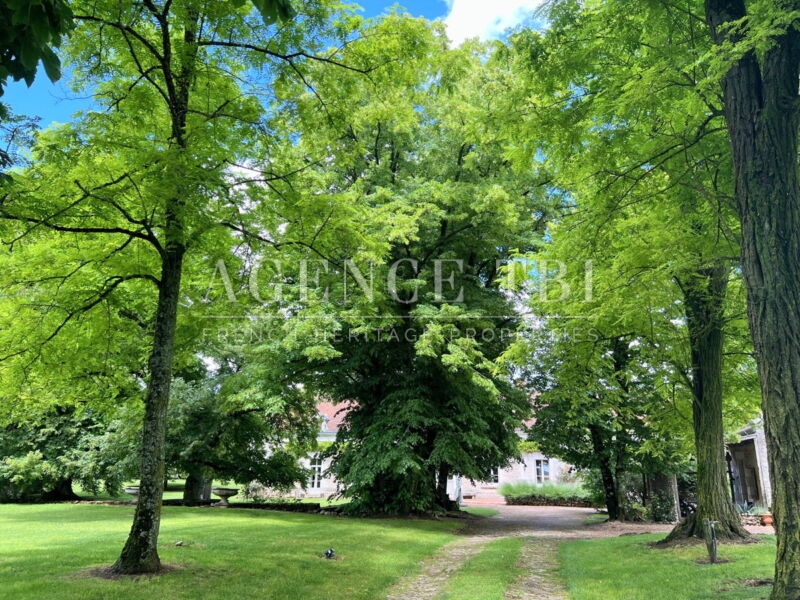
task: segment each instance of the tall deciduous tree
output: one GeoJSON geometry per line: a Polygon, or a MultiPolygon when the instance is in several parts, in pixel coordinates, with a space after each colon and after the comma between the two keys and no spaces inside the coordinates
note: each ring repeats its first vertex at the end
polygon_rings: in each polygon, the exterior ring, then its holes
{"type": "Polygon", "coordinates": [[[531,429],[531,437],[545,454],[559,457],[582,469],[595,469],[599,472],[609,520],[627,519],[623,480],[625,474],[634,472],[647,475],[669,473],[675,467],[682,449],[681,432],[668,426],[662,416],[667,410],[665,397],[670,391],[669,380],[664,374],[664,366],[647,360],[648,345],[632,336],[603,338],[599,329],[593,329],[589,339],[578,341],[563,333],[539,329],[530,341],[537,346],[533,360],[529,359],[536,422],[531,429]]]}
{"type": "MultiPolygon", "coordinates": [[[[327,151],[327,159],[312,171],[329,189],[344,197],[354,196],[353,218],[372,218],[383,235],[358,265],[370,292],[358,289],[346,251],[353,241],[342,236],[336,246],[314,246],[329,262],[320,272],[319,295],[327,288],[328,298],[303,311],[300,335],[314,322],[320,335],[315,352],[305,348],[312,369],[305,379],[321,393],[347,405],[347,415],[333,451],[333,471],[357,507],[370,512],[406,512],[450,505],[445,488],[451,474],[485,480],[493,468],[504,466],[518,454],[518,428],[529,411],[527,398],[492,363],[513,336],[516,306],[497,285],[498,266],[514,248],[529,249],[539,241],[539,228],[549,210],[537,181],[528,174],[516,175],[502,155],[503,143],[493,126],[500,114],[492,99],[499,85],[485,72],[483,49],[475,45],[449,51],[441,26],[397,15],[367,31],[365,38],[346,49],[348,65],[364,61],[387,64],[387,68],[371,73],[370,82],[346,74],[312,73],[309,79],[323,98],[335,98],[321,112],[307,95],[297,102],[297,131],[305,132],[298,145],[314,156],[327,151]],[[346,299],[342,282],[348,277],[350,288],[346,299]]],[[[288,220],[286,236],[309,222],[288,220]]],[[[332,222],[339,218],[336,205],[325,210],[332,222]]]]}
{"type": "MultiPolygon", "coordinates": [[[[665,11],[654,5],[634,15],[621,2],[590,6],[565,1],[552,6],[552,27],[542,35],[523,33],[513,41],[519,61],[529,67],[532,94],[527,99],[530,140],[542,137],[541,149],[558,185],[577,206],[553,234],[560,252],[594,254],[598,281],[606,280],[594,290],[597,302],[604,293],[608,307],[569,307],[603,319],[604,327],[614,322],[615,332],[632,330],[658,348],[674,350],[670,359],[691,391],[698,462],[698,523],[707,518],[719,521],[721,536],[746,536],[727,492],[723,438],[723,332],[732,313],[725,296],[736,253],[736,229],[729,206],[731,177],[725,161],[725,141],[714,96],[702,85],[705,75],[691,60],[708,46],[696,30],[703,25],[696,11],[665,11]],[[677,319],[681,326],[677,331],[670,319],[677,319]]],[[[703,535],[694,521],[675,533],[703,535]]],[[[520,147],[516,152],[530,156],[531,148],[520,147]]]]}
{"type": "MultiPolygon", "coordinates": [[[[266,146],[261,120],[265,110],[255,78],[263,74],[269,86],[283,67],[301,77],[316,40],[324,36],[327,43],[346,39],[351,28],[327,29],[328,4],[316,2],[304,4],[303,18],[291,27],[269,28],[242,3],[148,2],[76,2],[71,6],[80,25],[73,33],[69,50],[76,74],[92,85],[103,110],[88,111],[70,125],[43,135],[35,155],[35,166],[3,195],[0,214],[11,223],[6,238],[15,240],[15,248],[32,247],[46,237],[51,246],[66,253],[47,265],[30,288],[18,287],[18,297],[31,314],[38,310],[44,329],[26,331],[18,327],[11,362],[23,372],[42,347],[68,332],[80,338],[91,315],[107,309],[107,327],[123,317],[150,339],[145,359],[130,369],[145,380],[140,497],[130,535],[113,570],[122,573],[154,572],[161,568],[157,550],[164,476],[165,428],[175,354],[195,351],[190,341],[191,328],[179,331],[179,317],[184,271],[214,252],[235,247],[229,223],[248,205],[232,165],[240,164],[266,146]]],[[[335,63],[335,50],[319,60],[335,63]]]]}
{"type": "Polygon", "coordinates": [[[742,223],[742,264],[747,293],[749,320],[754,340],[760,377],[773,493],[773,507],[777,537],[777,555],[772,600],[786,600],[800,597],[800,472],[796,467],[800,456],[800,388],[796,375],[800,366],[800,226],[800,180],[797,160],[800,119],[798,84],[800,76],[800,32],[796,26],[797,2],[769,2],[750,6],[742,0],[706,0],[705,9],[713,41],[720,47],[724,104],[732,148],[737,210],[742,223]]]}

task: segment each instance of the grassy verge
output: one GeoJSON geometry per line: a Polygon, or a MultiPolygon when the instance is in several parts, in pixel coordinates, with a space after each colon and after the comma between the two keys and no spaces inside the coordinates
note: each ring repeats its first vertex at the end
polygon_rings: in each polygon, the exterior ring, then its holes
{"type": "Polygon", "coordinates": [[[475,557],[466,563],[451,579],[443,598],[445,600],[502,600],[505,596],[505,592],[510,583],[522,573],[516,564],[520,550],[524,542],[524,538],[514,537],[499,539],[490,543],[475,557]]]}
{"type": "Polygon", "coordinates": [[[499,510],[492,508],[488,507],[470,506],[462,506],[461,509],[463,511],[473,515],[485,517],[491,517],[499,514],[499,510]]]}
{"type": "Polygon", "coordinates": [[[607,512],[597,512],[586,517],[583,522],[585,525],[589,525],[603,523],[608,521],[608,516],[607,512]]]}
{"type": "Polygon", "coordinates": [[[399,577],[418,568],[418,562],[452,539],[451,533],[459,526],[451,522],[388,519],[358,520],[276,512],[167,507],[162,521],[159,551],[163,562],[177,567],[176,571],[154,578],[107,580],[89,576],[90,569],[109,565],[117,557],[130,527],[133,507],[121,506],[57,504],[49,505],[0,505],[0,531],[4,532],[0,550],[0,576],[2,596],[19,600],[99,600],[103,599],[150,600],[154,598],[218,600],[241,599],[367,600],[385,597],[385,592],[399,577]],[[326,560],[321,554],[326,548],[335,547],[337,560],[326,560]]]}
{"type": "Polygon", "coordinates": [[[562,545],[560,551],[561,574],[567,584],[571,600],[720,600],[746,600],[768,597],[770,586],[755,585],[772,576],[775,551],[774,536],[761,536],[762,543],[746,545],[720,545],[719,557],[730,562],[714,565],[697,563],[698,559],[708,558],[704,545],[665,549],[653,548],[648,545],[664,535],[640,535],[598,540],[571,542],[562,545]]]}

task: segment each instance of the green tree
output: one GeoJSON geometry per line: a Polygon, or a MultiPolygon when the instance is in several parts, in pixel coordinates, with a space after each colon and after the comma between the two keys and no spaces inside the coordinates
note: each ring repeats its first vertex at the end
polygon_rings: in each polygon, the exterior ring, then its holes
{"type": "Polygon", "coordinates": [[[4,457],[0,465],[0,501],[20,501],[41,500],[58,501],[73,500],[78,498],[73,489],[73,483],[79,483],[82,489],[97,493],[101,484],[111,494],[118,492],[125,474],[114,457],[104,452],[109,418],[85,409],[81,411],[73,407],[54,407],[35,419],[29,414],[25,422],[6,425],[0,432],[0,451],[4,457]]]}
{"type": "MultiPolygon", "coordinates": [[[[135,332],[127,341],[129,366],[126,373],[146,382],[141,453],[141,492],[129,538],[114,569],[122,573],[153,572],[160,568],[157,545],[164,476],[165,429],[173,364],[186,364],[197,349],[194,326],[178,328],[183,275],[196,273],[212,254],[228,252],[238,244],[229,225],[246,208],[242,179],[252,179],[233,169],[269,146],[261,128],[265,106],[254,83],[259,74],[273,81],[284,70],[300,77],[318,40],[347,39],[353,22],[336,30],[327,27],[328,7],[318,2],[304,5],[304,18],[290,27],[268,27],[244,5],[154,2],[72,4],[78,25],[68,47],[76,76],[94,86],[101,110],[87,112],[71,124],[42,135],[34,155],[34,166],[5,193],[1,208],[16,252],[30,252],[43,268],[26,289],[20,276],[14,298],[27,317],[6,333],[12,342],[6,366],[10,380],[46,387],[45,371],[31,372],[32,358],[74,363],[58,353],[82,348],[87,361],[103,363],[102,357],[86,349],[106,331],[110,341],[122,337],[113,330],[118,323],[135,332]],[[151,339],[146,351],[131,346],[144,335],[151,339]],[[25,329],[24,320],[41,323],[38,329],[25,329]],[[250,78],[251,86],[244,89],[240,80],[250,78]],[[52,343],[57,338],[71,339],[72,343],[52,343]]],[[[318,60],[335,63],[335,49],[318,60]]],[[[6,317],[13,318],[14,303],[8,303],[6,317]]],[[[21,272],[33,266],[17,265],[21,272]]]]}
{"type": "Polygon", "coordinates": [[[668,473],[674,469],[683,448],[675,431],[665,427],[661,415],[665,410],[664,394],[670,390],[659,368],[644,357],[647,347],[634,338],[620,336],[612,339],[602,338],[596,329],[593,338],[577,342],[567,335],[545,332],[532,338],[540,347],[537,358],[528,368],[533,370],[532,382],[536,423],[531,429],[531,438],[545,454],[559,457],[582,469],[595,469],[599,472],[609,520],[627,519],[624,480],[626,473],[634,472],[646,475],[668,473]]]}
{"type": "MultiPolygon", "coordinates": [[[[595,306],[558,306],[549,311],[593,316],[604,333],[633,331],[661,351],[691,392],[698,463],[698,514],[674,534],[703,535],[697,524],[708,518],[720,521],[720,535],[734,537],[745,536],[727,492],[723,438],[723,375],[724,331],[734,333],[737,308],[725,298],[737,254],[735,221],[729,207],[731,176],[727,167],[725,139],[714,97],[701,85],[705,75],[690,58],[706,50],[705,39],[696,35],[698,16],[690,11],[668,12],[655,5],[633,14],[620,2],[591,7],[565,1],[552,6],[552,28],[542,35],[524,31],[513,40],[516,60],[529,73],[522,107],[532,107],[525,119],[530,144],[515,150],[522,160],[529,160],[537,134],[547,169],[574,207],[553,234],[556,245],[550,255],[592,255],[595,259],[595,306]]],[[[729,404],[741,395],[731,389],[729,404]]]]}
{"type": "MultiPolygon", "coordinates": [[[[172,383],[165,446],[165,460],[167,472],[185,475],[184,504],[193,505],[203,498],[204,491],[214,479],[235,481],[240,484],[257,482],[269,487],[287,489],[307,479],[307,474],[297,460],[315,446],[318,428],[314,399],[301,389],[287,390],[280,398],[264,392],[270,385],[260,386],[250,381],[250,373],[239,372],[211,375],[203,373],[188,380],[178,378],[172,383]]],[[[118,409],[110,423],[108,436],[97,452],[119,466],[128,477],[137,477],[138,465],[128,457],[135,456],[141,435],[141,405],[129,404],[118,409]]],[[[182,375],[188,375],[189,371],[183,368],[182,375]]]]}
{"type": "Polygon", "coordinates": [[[794,467],[800,448],[800,388],[794,375],[800,364],[800,308],[796,300],[800,291],[800,252],[798,200],[800,193],[797,158],[799,117],[797,83],[800,72],[800,34],[795,23],[797,2],[770,2],[751,6],[740,0],[707,0],[704,7],[712,38],[719,50],[715,58],[722,85],[725,114],[731,141],[736,205],[742,228],[742,264],[747,293],[749,321],[755,344],[760,379],[772,484],[777,540],[777,556],[772,599],[781,600],[800,597],[800,499],[797,494],[800,475],[794,467]]]}
{"type": "MultiPolygon", "coordinates": [[[[484,71],[485,50],[475,45],[448,51],[441,27],[394,14],[367,31],[364,39],[349,45],[344,56],[349,64],[386,64],[386,68],[370,72],[370,81],[347,74],[322,71],[307,76],[319,96],[333,99],[320,111],[311,94],[297,95],[294,131],[307,132],[294,147],[311,156],[327,155],[325,162],[304,174],[341,197],[352,197],[351,218],[374,220],[375,242],[355,265],[374,284],[366,294],[355,284],[349,252],[359,245],[343,235],[331,245],[318,238],[313,250],[328,261],[320,273],[317,303],[302,310],[294,331],[310,369],[304,380],[320,393],[346,405],[348,413],[332,452],[333,470],[357,509],[372,512],[406,512],[448,505],[446,482],[451,474],[485,480],[492,469],[509,464],[518,454],[518,429],[529,411],[527,398],[493,362],[510,340],[516,315],[513,299],[497,286],[498,266],[514,248],[530,249],[539,240],[534,215],[549,212],[536,178],[515,174],[503,157],[503,142],[493,129],[500,116],[493,100],[496,84],[484,71]],[[342,283],[346,275],[350,286],[346,300],[342,283]]],[[[339,217],[339,206],[327,204],[319,230],[330,233],[339,217]]],[[[288,218],[285,235],[314,224],[288,218]]]]}

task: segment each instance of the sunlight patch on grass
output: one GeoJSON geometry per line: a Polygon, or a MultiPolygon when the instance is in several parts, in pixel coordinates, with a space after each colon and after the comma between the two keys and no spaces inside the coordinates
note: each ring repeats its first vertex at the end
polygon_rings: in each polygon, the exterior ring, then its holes
{"type": "Polygon", "coordinates": [[[730,562],[714,565],[697,563],[708,554],[703,544],[667,549],[652,547],[651,542],[663,539],[663,535],[653,534],[563,543],[560,549],[560,571],[570,593],[570,600],[713,600],[753,600],[769,596],[770,587],[752,584],[772,576],[775,547],[774,536],[759,536],[762,543],[741,545],[720,544],[719,557],[730,562]]]}
{"type": "Polygon", "coordinates": [[[151,600],[158,597],[179,600],[249,598],[284,600],[295,598],[338,600],[378,600],[398,578],[418,568],[418,563],[448,541],[459,524],[445,521],[386,519],[350,519],[259,510],[165,507],[162,521],[159,553],[163,562],[177,569],[160,577],[110,580],[89,576],[89,570],[110,565],[117,558],[130,528],[133,506],[54,504],[48,505],[0,505],[0,529],[5,537],[0,545],[0,579],[3,583],[3,596],[23,600],[85,600],[104,599],[151,600]],[[336,560],[324,559],[324,549],[335,547],[336,560]]]}

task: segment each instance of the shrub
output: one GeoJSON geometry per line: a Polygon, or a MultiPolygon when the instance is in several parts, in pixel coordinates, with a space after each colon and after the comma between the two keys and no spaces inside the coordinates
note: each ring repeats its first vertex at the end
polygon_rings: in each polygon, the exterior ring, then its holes
{"type": "Polygon", "coordinates": [[[674,500],[672,496],[663,491],[658,491],[652,497],[648,512],[650,520],[660,523],[669,523],[675,521],[674,500]]]}
{"type": "Polygon", "coordinates": [[[590,500],[590,493],[579,484],[558,484],[554,483],[540,484],[525,482],[510,484],[502,484],[499,489],[499,493],[504,496],[507,504],[550,505],[575,506],[584,506],[591,507],[596,505],[590,500]]]}

